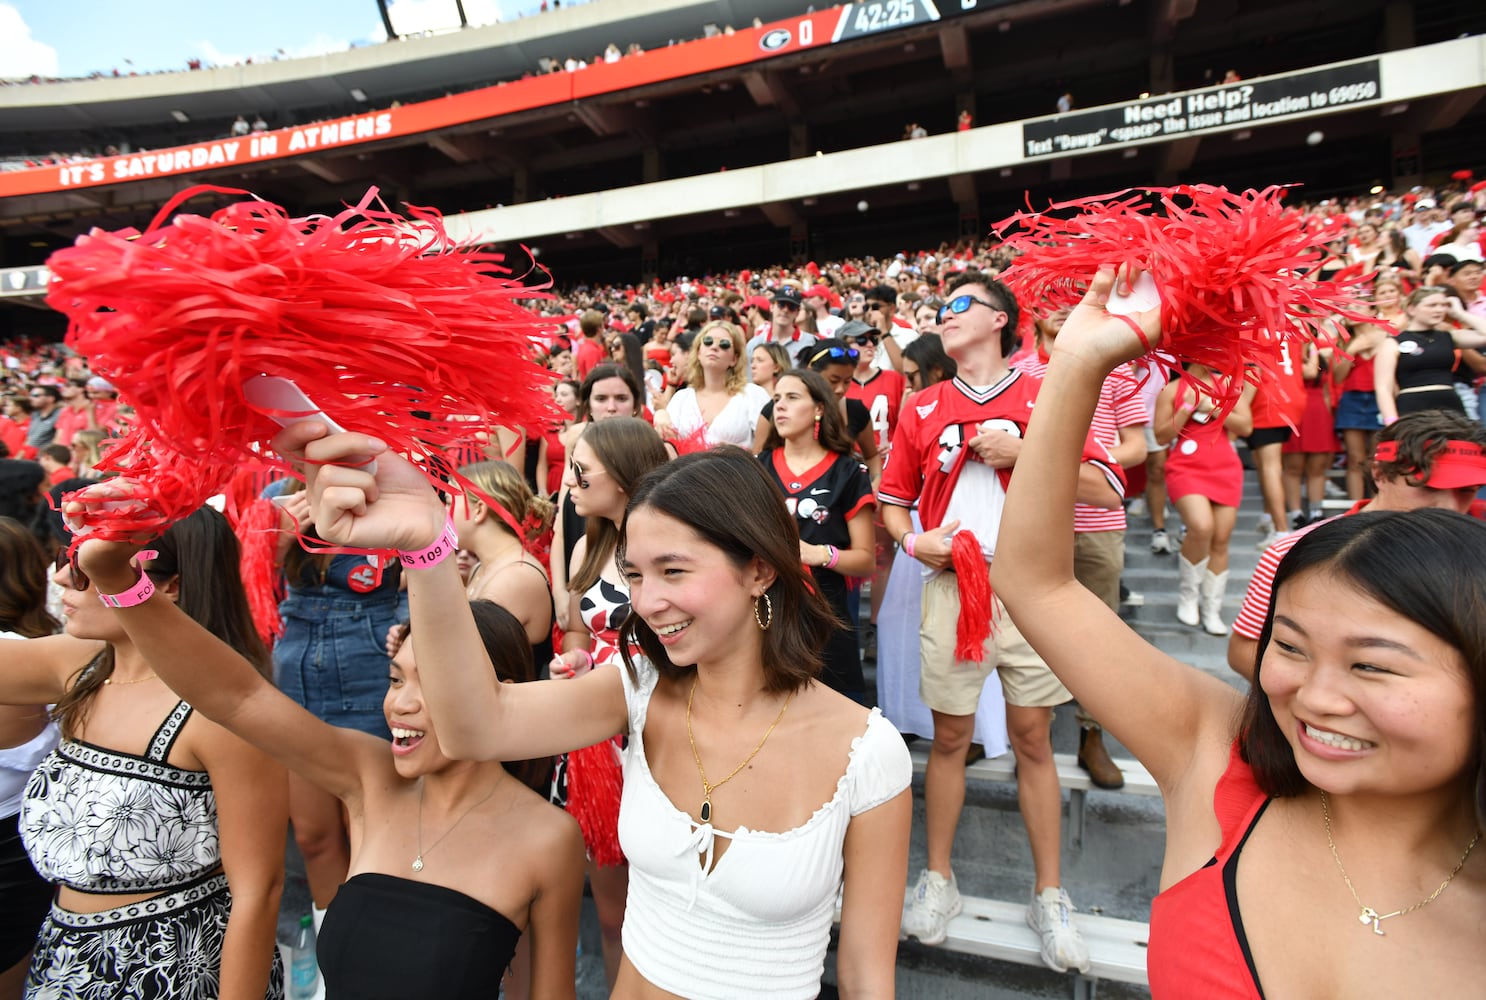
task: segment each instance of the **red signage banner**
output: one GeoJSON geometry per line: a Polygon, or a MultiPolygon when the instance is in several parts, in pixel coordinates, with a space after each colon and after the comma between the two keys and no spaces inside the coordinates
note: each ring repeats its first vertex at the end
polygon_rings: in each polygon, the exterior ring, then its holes
{"type": "Polygon", "coordinates": [[[550,106],[756,62],[930,19],[928,0],[878,0],[870,7],[891,7],[890,16],[863,20],[860,6],[850,5],[625,57],[615,62],[594,64],[578,71],[545,74],[427,101],[324,122],[163,149],[0,173],[0,198],[97,187],[161,177],[193,175],[243,165],[312,154],[449,128],[534,108],[550,106]]]}

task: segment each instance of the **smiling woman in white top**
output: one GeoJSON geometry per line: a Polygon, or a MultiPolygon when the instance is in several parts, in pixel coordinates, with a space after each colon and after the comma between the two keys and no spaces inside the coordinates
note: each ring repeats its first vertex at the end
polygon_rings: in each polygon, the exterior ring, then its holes
{"type": "MultiPolygon", "coordinates": [[[[430,642],[422,652],[424,692],[447,752],[468,759],[539,757],[628,733],[619,837],[632,866],[622,961],[614,997],[817,997],[838,890],[842,890],[837,980],[842,996],[891,996],[909,836],[911,764],[901,738],[886,720],[816,682],[820,650],[835,621],[800,565],[798,533],[779,494],[756,460],[739,448],[721,448],[668,462],[642,479],[629,500],[617,553],[634,609],[620,631],[626,669],[591,671],[575,679],[506,687],[495,684],[464,602],[456,563],[448,558],[408,572],[413,628],[430,642]]],[[[421,550],[443,530],[446,512],[424,476],[373,439],[302,424],[281,433],[276,448],[308,458],[318,531],[337,544],[421,550]],[[356,467],[377,456],[374,476],[356,467]]]]}
{"type": "Polygon", "coordinates": [[[704,431],[706,445],[731,444],[749,448],[759,433],[768,429],[761,413],[769,401],[768,392],[748,381],[741,359],[745,339],[741,330],[727,321],[718,320],[704,326],[692,343],[686,388],[676,391],[664,410],[656,413],[656,429],[667,439],[686,440],[704,431]]]}

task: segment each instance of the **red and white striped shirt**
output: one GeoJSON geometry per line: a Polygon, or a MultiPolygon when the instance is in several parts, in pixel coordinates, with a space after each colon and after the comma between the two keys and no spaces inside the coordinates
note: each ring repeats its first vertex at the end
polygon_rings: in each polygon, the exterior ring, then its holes
{"type": "MultiPolygon", "coordinates": [[[[1109,374],[1103,382],[1091,423],[1091,438],[1111,450],[1120,443],[1120,431],[1126,427],[1145,425],[1148,421],[1138,385],[1128,373],[1124,370],[1109,374]]],[[[1075,533],[1083,533],[1126,530],[1127,522],[1124,508],[1107,509],[1079,503],[1075,505],[1075,533]]],[[[1046,378],[1047,361],[1037,350],[1017,359],[1013,366],[1038,379],[1046,378]]]]}

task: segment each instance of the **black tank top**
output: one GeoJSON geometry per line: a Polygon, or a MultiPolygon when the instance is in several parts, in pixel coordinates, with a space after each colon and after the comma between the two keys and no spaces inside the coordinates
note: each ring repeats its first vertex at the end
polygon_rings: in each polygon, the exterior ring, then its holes
{"type": "Polygon", "coordinates": [[[362,873],[342,884],[326,915],[317,946],[318,961],[325,983],[327,1000],[486,1000],[497,995],[502,977],[510,963],[521,932],[506,916],[457,890],[378,873],[362,873]]]}

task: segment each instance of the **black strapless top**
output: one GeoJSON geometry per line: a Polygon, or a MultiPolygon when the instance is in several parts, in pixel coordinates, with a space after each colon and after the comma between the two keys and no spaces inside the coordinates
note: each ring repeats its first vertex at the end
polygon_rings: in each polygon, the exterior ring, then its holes
{"type": "Polygon", "coordinates": [[[341,885],[326,915],[317,944],[317,955],[328,1000],[459,1000],[495,997],[522,932],[504,915],[460,891],[378,873],[362,873],[341,885]]]}

